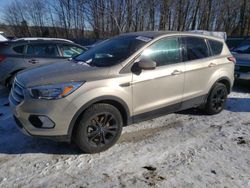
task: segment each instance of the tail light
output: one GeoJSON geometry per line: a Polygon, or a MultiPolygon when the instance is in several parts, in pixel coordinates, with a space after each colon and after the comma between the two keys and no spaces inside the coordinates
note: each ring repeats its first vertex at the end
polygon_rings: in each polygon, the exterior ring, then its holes
{"type": "Polygon", "coordinates": [[[6,57],[1,55],[0,56],[0,62],[2,62],[6,57]]]}
{"type": "Polygon", "coordinates": [[[228,60],[236,64],[236,58],[232,56],[233,57],[228,57],[228,60]]]}

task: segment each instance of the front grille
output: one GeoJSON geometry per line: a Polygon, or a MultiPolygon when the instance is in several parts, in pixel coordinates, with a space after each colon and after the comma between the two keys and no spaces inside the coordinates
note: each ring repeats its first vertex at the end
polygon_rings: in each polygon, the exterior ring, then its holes
{"type": "Polygon", "coordinates": [[[239,70],[237,71],[245,73],[250,72],[250,66],[239,66],[239,70]]]}
{"type": "Polygon", "coordinates": [[[12,86],[12,88],[10,94],[9,99],[12,104],[17,105],[21,103],[24,99],[23,87],[20,83],[19,84],[17,80],[15,80],[12,86]]]}

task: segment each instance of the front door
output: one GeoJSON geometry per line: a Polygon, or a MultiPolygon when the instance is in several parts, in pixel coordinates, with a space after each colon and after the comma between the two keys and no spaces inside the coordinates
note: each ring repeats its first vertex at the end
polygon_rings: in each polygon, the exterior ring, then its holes
{"type": "Polygon", "coordinates": [[[184,77],[185,67],[181,60],[181,49],[179,43],[179,39],[174,37],[169,38],[164,38],[157,41],[150,46],[142,52],[141,56],[135,61],[139,61],[144,58],[148,58],[156,62],[157,67],[153,70],[142,70],[140,74],[133,74],[132,82],[133,94],[133,108],[134,116],[150,113],[156,112],[155,109],[160,111],[156,113],[159,113],[165,111],[176,111],[180,106],[182,99],[183,90],[184,84],[184,77]]]}

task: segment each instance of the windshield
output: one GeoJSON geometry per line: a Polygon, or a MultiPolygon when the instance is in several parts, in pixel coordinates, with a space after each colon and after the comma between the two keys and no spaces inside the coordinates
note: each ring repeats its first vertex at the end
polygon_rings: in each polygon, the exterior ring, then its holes
{"type": "Polygon", "coordinates": [[[246,40],[245,41],[241,43],[241,45],[233,50],[233,52],[242,53],[246,54],[250,54],[250,39],[246,40]]]}
{"type": "Polygon", "coordinates": [[[74,60],[84,62],[89,64],[93,66],[102,67],[108,67],[119,63],[123,61],[151,40],[151,38],[144,37],[140,36],[120,36],[105,41],[101,43],[95,47],[76,57],[74,60]]]}

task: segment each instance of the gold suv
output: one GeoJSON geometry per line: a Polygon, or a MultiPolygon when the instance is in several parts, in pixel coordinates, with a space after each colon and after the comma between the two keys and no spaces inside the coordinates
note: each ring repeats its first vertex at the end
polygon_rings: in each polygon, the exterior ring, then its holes
{"type": "Polygon", "coordinates": [[[16,122],[22,131],[33,136],[53,138],[58,140],[69,141],[73,140],[84,152],[93,153],[104,151],[114,145],[121,135],[122,127],[132,123],[148,119],[168,113],[174,112],[194,107],[199,107],[209,114],[216,114],[222,111],[234,80],[234,70],[235,60],[223,40],[209,36],[185,32],[138,32],[121,35],[105,41],[68,62],[60,62],[24,71],[16,76],[9,98],[16,122]]]}

